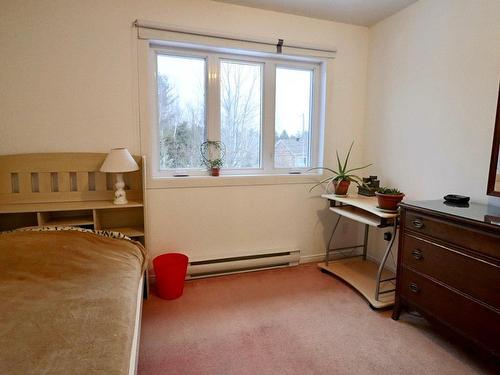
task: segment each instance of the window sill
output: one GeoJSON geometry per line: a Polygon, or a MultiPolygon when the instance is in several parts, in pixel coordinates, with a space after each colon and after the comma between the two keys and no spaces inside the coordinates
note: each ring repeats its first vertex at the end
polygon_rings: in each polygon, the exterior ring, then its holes
{"type": "Polygon", "coordinates": [[[273,185],[296,184],[313,184],[318,182],[321,175],[315,174],[276,174],[274,175],[222,175],[217,177],[209,176],[166,177],[157,177],[153,178],[149,177],[146,185],[146,189],[161,189],[184,188],[218,187],[239,186],[258,186],[273,185]]]}

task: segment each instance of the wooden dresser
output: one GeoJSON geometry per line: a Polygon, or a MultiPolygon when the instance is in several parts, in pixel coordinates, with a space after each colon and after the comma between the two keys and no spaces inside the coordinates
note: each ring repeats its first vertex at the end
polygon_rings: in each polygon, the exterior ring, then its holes
{"type": "Polygon", "coordinates": [[[401,229],[399,241],[398,266],[395,307],[393,313],[393,319],[398,320],[402,309],[406,307],[416,310],[429,320],[466,339],[470,343],[489,352],[495,356],[500,358],[500,208],[472,203],[465,207],[451,206],[441,201],[404,202],[401,206],[401,229]]]}

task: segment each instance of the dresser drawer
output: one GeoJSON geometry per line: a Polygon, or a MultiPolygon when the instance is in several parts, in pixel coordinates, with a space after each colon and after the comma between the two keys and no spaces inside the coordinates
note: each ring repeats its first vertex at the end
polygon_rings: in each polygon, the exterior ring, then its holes
{"type": "Polygon", "coordinates": [[[476,229],[459,225],[452,222],[446,222],[408,209],[405,215],[405,230],[409,230],[427,235],[453,244],[459,246],[477,251],[488,255],[495,258],[500,259],[500,235],[497,235],[476,229]]]}
{"type": "Polygon", "coordinates": [[[480,343],[498,356],[500,353],[500,314],[493,309],[487,307],[464,296],[402,266],[399,281],[402,285],[398,285],[401,297],[426,313],[450,327],[454,327],[461,333],[473,340],[480,343]]]}
{"type": "Polygon", "coordinates": [[[432,242],[406,234],[403,239],[402,258],[402,264],[441,281],[450,286],[485,302],[496,308],[500,309],[500,266],[482,260],[468,255],[451,248],[432,243],[432,242]]]}

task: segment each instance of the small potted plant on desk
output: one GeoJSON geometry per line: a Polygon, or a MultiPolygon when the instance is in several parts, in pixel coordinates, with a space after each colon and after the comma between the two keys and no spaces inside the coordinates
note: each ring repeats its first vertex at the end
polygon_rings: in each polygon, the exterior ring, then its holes
{"type": "Polygon", "coordinates": [[[378,200],[378,207],[383,210],[394,211],[398,210],[398,205],[403,199],[405,195],[402,192],[395,188],[386,187],[382,187],[377,189],[376,193],[378,200]]]}
{"type": "Polygon", "coordinates": [[[352,168],[348,168],[348,161],[354,142],[352,142],[347,155],[343,163],[341,163],[338,151],[336,151],[337,163],[338,163],[337,170],[325,167],[318,167],[309,169],[308,171],[316,170],[319,169],[331,172],[334,175],[326,178],[319,182],[310,189],[311,192],[316,187],[326,182],[325,192],[329,192],[330,187],[333,183],[335,195],[344,196],[347,194],[351,181],[359,185],[363,185],[362,178],[352,173],[352,172],[366,168],[373,164],[369,164],[361,167],[352,168]]]}

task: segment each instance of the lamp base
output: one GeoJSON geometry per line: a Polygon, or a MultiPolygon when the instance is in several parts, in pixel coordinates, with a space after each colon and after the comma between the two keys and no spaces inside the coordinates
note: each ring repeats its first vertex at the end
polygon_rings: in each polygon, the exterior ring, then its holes
{"type": "Polygon", "coordinates": [[[113,202],[114,204],[119,205],[127,204],[128,202],[128,200],[126,198],[122,197],[118,198],[115,198],[113,202]]]}
{"type": "Polygon", "coordinates": [[[127,204],[129,202],[126,198],[126,193],[124,189],[125,185],[123,178],[123,174],[122,173],[118,173],[116,174],[115,193],[115,198],[113,202],[114,204],[119,205],[127,204]]]}

